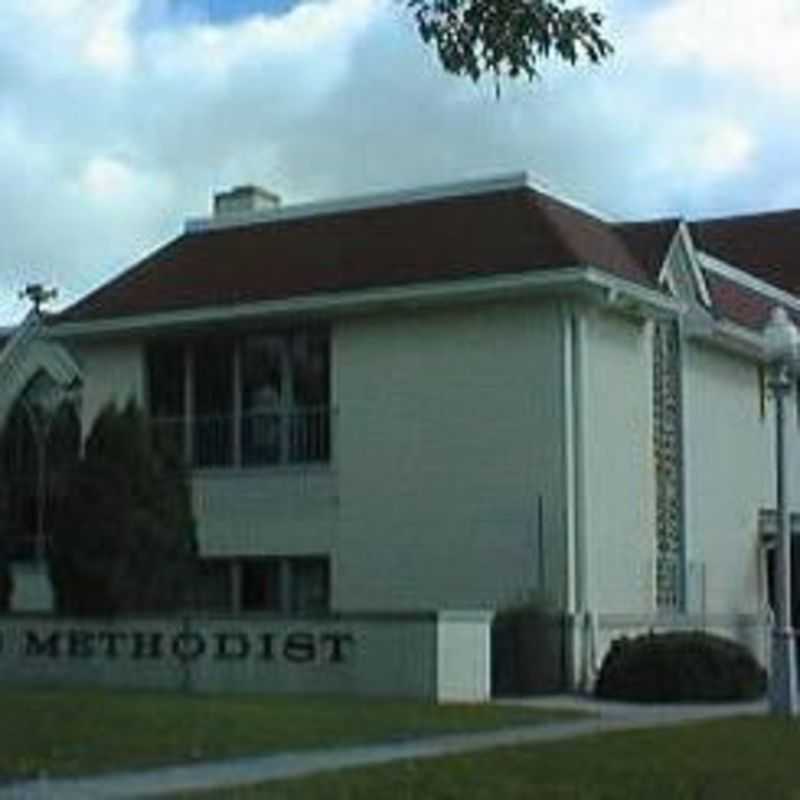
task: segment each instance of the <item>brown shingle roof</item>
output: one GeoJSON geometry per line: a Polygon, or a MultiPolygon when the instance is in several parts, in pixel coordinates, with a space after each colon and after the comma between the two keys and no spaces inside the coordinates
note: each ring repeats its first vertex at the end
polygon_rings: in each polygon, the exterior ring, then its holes
{"type": "Polygon", "coordinates": [[[620,224],[615,225],[616,230],[627,244],[629,248],[652,282],[656,284],[662,268],[670,245],[677,232],[680,220],[676,218],[620,224]]]}
{"type": "MultiPolygon", "coordinates": [[[[665,256],[678,228],[679,219],[613,224],[521,184],[513,188],[322,213],[187,233],[176,238],[60,315],[60,320],[92,320],[301,297],[307,295],[590,265],[639,284],[655,288],[665,256]]],[[[690,232],[697,247],[794,294],[800,293],[800,264],[794,266],[794,244],[800,241],[800,210],[690,222],[690,232]]],[[[715,313],[750,328],[761,328],[775,302],[727,277],[705,270],[715,313]]]]}
{"type": "MultiPolygon", "coordinates": [[[[182,235],[65,311],[61,320],[87,320],[289,298],[321,292],[331,292],[576,266],[593,265],[628,280],[651,286],[652,262],[642,255],[646,233],[621,229],[533,189],[521,187],[499,191],[420,201],[189,233],[182,235]]],[[[663,231],[659,228],[654,238],[660,247],[663,231]]]]}
{"type": "Polygon", "coordinates": [[[702,250],[744,270],[765,281],[794,294],[800,293],[800,210],[785,211],[697,221],[691,224],[690,229],[695,244],[702,250]]]}
{"type": "Polygon", "coordinates": [[[767,321],[772,310],[776,305],[775,301],[718,273],[706,270],[704,274],[706,282],[712,301],[712,306],[716,315],[753,330],[761,330],[767,321]]]}

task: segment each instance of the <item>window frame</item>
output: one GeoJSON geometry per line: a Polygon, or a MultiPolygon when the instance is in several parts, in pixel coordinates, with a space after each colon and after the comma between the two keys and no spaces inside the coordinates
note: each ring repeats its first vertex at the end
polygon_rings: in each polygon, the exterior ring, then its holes
{"type": "Polygon", "coordinates": [[[163,430],[183,451],[184,459],[192,470],[288,467],[331,464],[332,456],[332,338],[329,324],[276,329],[251,329],[225,338],[230,345],[230,414],[210,415],[197,414],[198,392],[198,363],[202,356],[202,343],[208,339],[199,336],[150,341],[145,348],[146,403],[152,423],[163,430]],[[247,394],[255,390],[247,386],[246,350],[248,342],[268,337],[273,338],[280,352],[280,388],[274,408],[248,405],[247,394]],[[183,351],[183,413],[178,416],[163,417],[153,413],[154,377],[160,372],[155,363],[162,346],[167,353],[177,346],[183,351]],[[324,342],[322,361],[317,368],[320,373],[319,391],[326,401],[314,406],[299,406],[295,401],[297,384],[302,373],[297,361],[293,360],[292,347],[304,338],[309,342],[324,342]],[[274,449],[252,447],[252,438],[259,427],[262,431],[274,428],[277,432],[277,445],[274,449]]]}

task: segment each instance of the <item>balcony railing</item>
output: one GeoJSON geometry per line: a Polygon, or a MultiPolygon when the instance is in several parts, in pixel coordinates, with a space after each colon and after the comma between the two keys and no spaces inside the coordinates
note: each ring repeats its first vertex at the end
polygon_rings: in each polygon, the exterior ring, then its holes
{"type": "Polygon", "coordinates": [[[175,452],[183,455],[189,465],[200,468],[208,467],[256,466],[327,463],[331,457],[331,409],[327,407],[307,407],[284,410],[255,410],[236,415],[214,415],[196,416],[190,419],[183,417],[159,417],[151,420],[158,438],[171,444],[175,452]]]}

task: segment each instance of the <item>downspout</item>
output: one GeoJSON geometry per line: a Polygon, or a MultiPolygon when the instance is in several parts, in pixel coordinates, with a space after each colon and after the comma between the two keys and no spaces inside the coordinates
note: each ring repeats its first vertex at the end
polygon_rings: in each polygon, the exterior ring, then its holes
{"type": "Polygon", "coordinates": [[[576,570],[576,605],[577,617],[581,625],[581,661],[580,684],[582,691],[592,690],[596,673],[596,621],[589,607],[589,564],[587,534],[588,530],[588,494],[586,460],[586,449],[588,441],[587,407],[586,403],[588,396],[586,318],[582,310],[573,310],[570,322],[572,329],[573,405],[575,490],[575,548],[576,570]]]}
{"type": "Polygon", "coordinates": [[[595,677],[596,623],[588,609],[588,549],[586,539],[588,510],[586,472],[587,423],[585,401],[587,394],[585,318],[581,312],[564,305],[563,317],[564,416],[567,492],[567,542],[566,553],[567,611],[572,620],[572,672],[580,689],[589,690],[595,677]]]}
{"type": "MultiPolygon", "coordinates": [[[[681,534],[680,549],[680,602],[678,611],[686,615],[696,610],[690,606],[689,588],[690,546],[689,527],[688,522],[691,518],[690,509],[691,498],[688,490],[691,476],[688,448],[689,436],[687,413],[689,405],[688,401],[689,397],[687,383],[689,368],[688,361],[690,357],[688,343],[683,324],[679,323],[679,353],[678,364],[680,387],[680,470],[679,474],[680,484],[680,517],[679,521],[681,534]]],[[[704,628],[706,623],[704,618],[703,623],[704,628]]]]}
{"type": "Polygon", "coordinates": [[[575,466],[574,389],[572,310],[569,304],[563,303],[561,307],[562,337],[562,360],[563,394],[562,418],[564,447],[565,513],[565,525],[566,535],[564,551],[564,572],[565,585],[564,598],[565,610],[570,620],[574,620],[577,610],[576,565],[576,520],[575,483],[576,471],[575,466]]]}

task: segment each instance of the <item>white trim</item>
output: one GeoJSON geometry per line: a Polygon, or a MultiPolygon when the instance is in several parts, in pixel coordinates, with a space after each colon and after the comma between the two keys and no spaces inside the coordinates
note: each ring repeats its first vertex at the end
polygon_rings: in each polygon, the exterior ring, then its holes
{"type": "Polygon", "coordinates": [[[717,320],[709,331],[701,333],[687,333],[687,338],[691,341],[699,341],[718,346],[727,351],[750,358],[755,361],[761,363],[766,362],[765,344],[763,335],[752,330],[726,320],[717,320]]]}
{"type": "MultiPolygon", "coordinates": [[[[675,251],[680,247],[686,259],[690,281],[700,295],[700,301],[697,305],[709,310],[712,306],[710,294],[697,259],[697,252],[695,248],[685,221],[680,220],[666,253],[657,280],[658,284],[667,283],[673,295],[677,297],[672,271],[676,268],[676,258],[675,251]]],[[[684,264],[678,263],[677,268],[685,269],[684,264]]]]}
{"type": "Polygon", "coordinates": [[[17,399],[25,389],[29,381],[40,371],[45,372],[66,391],[74,388],[79,385],[82,378],[80,368],[71,355],[62,345],[46,338],[47,331],[43,330],[40,317],[32,310],[0,352],[0,431],[4,427],[9,413],[17,399]]]}
{"type": "Polygon", "coordinates": [[[602,288],[605,292],[606,302],[619,308],[646,308],[652,313],[670,316],[675,316],[685,313],[686,309],[682,301],[667,296],[657,290],[648,288],[615,276],[600,268],[590,266],[586,268],[586,283],[602,288]]]}
{"type": "Polygon", "coordinates": [[[680,425],[681,447],[680,458],[681,462],[680,487],[681,511],[680,517],[681,535],[680,545],[679,608],[681,613],[688,613],[688,579],[691,548],[690,535],[690,521],[692,517],[693,494],[690,490],[692,474],[689,443],[691,439],[691,427],[689,419],[690,397],[690,367],[689,363],[691,350],[688,345],[689,341],[683,326],[679,325],[679,346],[680,402],[680,425]]]}
{"type": "Polygon", "coordinates": [[[697,255],[703,268],[724,277],[742,286],[750,289],[790,308],[800,312],[800,300],[792,294],[754,276],[748,272],[731,265],[708,253],[698,250],[697,255]]]}
{"type": "Polygon", "coordinates": [[[667,630],[672,627],[708,629],[717,626],[746,627],[756,627],[764,624],[763,611],[744,612],[728,612],[693,614],[680,613],[673,615],[667,615],[655,613],[613,612],[600,614],[598,623],[601,630],[616,630],[628,628],[641,628],[642,632],[667,630]]]}
{"type": "Polygon", "coordinates": [[[588,365],[589,361],[586,314],[584,309],[573,306],[570,322],[571,330],[570,344],[572,349],[571,358],[572,377],[571,392],[573,422],[574,476],[573,480],[575,509],[574,516],[574,537],[576,611],[583,623],[579,633],[580,649],[579,686],[586,691],[591,691],[594,677],[591,601],[591,581],[588,535],[589,506],[587,473],[588,415],[587,400],[589,396],[588,365]]]}
{"type": "Polygon", "coordinates": [[[543,179],[533,176],[529,171],[516,171],[472,180],[434,184],[413,188],[358,195],[331,200],[317,201],[216,217],[191,218],[185,221],[184,232],[189,234],[261,224],[317,217],[331,214],[405,205],[435,200],[484,194],[526,188],[540,193],[605,222],[613,221],[606,215],[554,191],[543,179]]]}
{"type": "Polygon", "coordinates": [[[576,509],[575,516],[576,595],[577,613],[587,612],[590,606],[590,586],[588,540],[588,489],[586,449],[589,439],[587,413],[587,400],[589,396],[588,379],[588,367],[589,359],[587,350],[586,317],[583,309],[573,309],[571,324],[573,329],[571,338],[572,352],[571,365],[573,370],[572,391],[574,422],[574,459],[575,477],[574,481],[576,509]]]}
{"type": "Polygon", "coordinates": [[[570,293],[598,289],[628,299],[634,306],[672,315],[681,313],[684,306],[658,292],[616,277],[594,267],[585,265],[554,270],[537,270],[530,272],[497,275],[485,278],[465,278],[352,291],[329,292],[272,301],[260,301],[235,305],[215,306],[77,322],[56,323],[50,330],[50,335],[58,338],[151,332],[159,328],[189,327],[194,325],[240,321],[256,318],[366,311],[399,304],[424,304],[501,298],[518,294],[560,291],[570,293]]]}
{"type": "Polygon", "coordinates": [[[565,580],[564,603],[566,611],[571,614],[577,614],[576,561],[575,557],[576,547],[575,480],[576,476],[575,457],[575,442],[573,345],[572,304],[565,301],[560,304],[561,320],[561,360],[563,387],[562,404],[562,419],[565,459],[564,464],[565,498],[566,502],[564,511],[566,532],[565,553],[565,580]]]}
{"type": "Polygon", "coordinates": [[[695,281],[699,291],[703,305],[708,309],[712,309],[712,300],[700,264],[698,260],[699,252],[694,244],[689,227],[685,220],[680,220],[677,233],[685,249],[695,281]]]}
{"type": "Polygon", "coordinates": [[[3,374],[3,370],[13,369],[14,361],[18,356],[17,351],[22,349],[38,335],[42,325],[41,318],[35,311],[31,310],[16,328],[10,329],[11,335],[0,350],[0,378],[3,374]]]}

